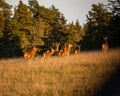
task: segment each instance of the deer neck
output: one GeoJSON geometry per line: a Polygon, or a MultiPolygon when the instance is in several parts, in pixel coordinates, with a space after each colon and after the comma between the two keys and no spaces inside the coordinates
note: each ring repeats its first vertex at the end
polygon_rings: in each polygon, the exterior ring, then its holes
{"type": "Polygon", "coordinates": [[[71,47],[68,46],[67,49],[67,51],[70,51],[71,47]]]}
{"type": "Polygon", "coordinates": [[[59,50],[59,47],[56,47],[56,52],[60,51],[59,50]]]}
{"type": "Polygon", "coordinates": [[[36,51],[33,49],[32,48],[31,53],[34,53],[36,51]]]}
{"type": "Polygon", "coordinates": [[[105,44],[108,45],[107,40],[105,40],[105,44]]]}

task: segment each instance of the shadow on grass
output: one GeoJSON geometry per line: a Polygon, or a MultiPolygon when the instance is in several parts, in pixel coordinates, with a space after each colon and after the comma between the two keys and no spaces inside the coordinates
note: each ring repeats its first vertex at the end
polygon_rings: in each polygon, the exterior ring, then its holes
{"type": "Polygon", "coordinates": [[[120,64],[118,64],[119,66],[117,69],[115,73],[113,73],[113,74],[109,80],[106,81],[108,82],[106,82],[101,90],[97,92],[95,96],[120,96],[120,64]]]}

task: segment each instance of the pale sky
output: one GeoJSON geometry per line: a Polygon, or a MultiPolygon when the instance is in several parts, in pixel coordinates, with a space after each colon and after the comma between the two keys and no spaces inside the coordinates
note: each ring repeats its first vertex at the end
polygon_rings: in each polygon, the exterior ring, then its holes
{"type": "MultiPolygon", "coordinates": [[[[73,21],[74,22],[78,19],[80,23],[80,25],[83,25],[86,21],[86,14],[87,14],[89,13],[87,12],[91,10],[91,6],[92,4],[96,4],[100,3],[107,4],[108,0],[36,0],[40,3],[39,4],[48,8],[52,6],[50,5],[54,5],[57,9],[59,9],[60,12],[64,15],[67,20],[67,24],[68,23],[73,21]]],[[[16,5],[18,5],[19,0],[5,0],[8,4],[13,5],[13,7],[16,5]]],[[[28,0],[21,0],[26,4],[28,4],[28,0]]]]}

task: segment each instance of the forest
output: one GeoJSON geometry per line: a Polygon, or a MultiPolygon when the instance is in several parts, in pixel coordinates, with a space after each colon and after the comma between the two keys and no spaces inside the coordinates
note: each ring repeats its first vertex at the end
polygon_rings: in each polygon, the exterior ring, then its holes
{"type": "Polygon", "coordinates": [[[74,50],[76,46],[81,46],[81,50],[101,50],[101,45],[104,41],[103,37],[108,36],[108,43],[110,48],[119,48],[120,46],[119,37],[120,39],[120,1],[118,0],[108,0],[108,4],[107,5],[101,4],[103,3],[96,4],[92,4],[90,11],[86,15],[87,20],[83,27],[80,24],[79,20],[77,18],[76,22],[67,23],[67,20],[63,14],[53,5],[49,8],[40,5],[37,0],[28,0],[28,5],[24,4],[22,0],[20,0],[18,5],[14,8],[14,13],[12,13],[12,5],[9,4],[4,1],[6,0],[0,0],[0,58],[4,58],[17,57],[23,56],[23,53],[31,48],[31,47],[36,46],[38,50],[37,49],[37,54],[41,55],[42,53],[51,48],[54,48],[56,42],[60,42],[60,49],[63,49],[64,45],[70,42],[73,46],[72,50],[74,50]]]}

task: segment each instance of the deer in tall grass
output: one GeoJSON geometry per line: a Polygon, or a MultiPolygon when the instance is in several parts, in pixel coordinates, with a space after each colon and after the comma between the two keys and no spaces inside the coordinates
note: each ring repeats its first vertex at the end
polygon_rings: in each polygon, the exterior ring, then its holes
{"type": "Polygon", "coordinates": [[[24,58],[27,59],[33,59],[35,57],[37,49],[36,47],[32,47],[31,50],[25,52],[24,54],[24,58]]]}
{"type": "Polygon", "coordinates": [[[70,54],[71,48],[74,46],[72,44],[68,44],[67,48],[66,49],[66,55],[69,56],[70,54]]]}
{"type": "Polygon", "coordinates": [[[60,56],[69,56],[70,54],[71,47],[74,46],[72,44],[68,44],[67,48],[65,44],[65,48],[62,50],[60,50],[59,55],[60,56]]]}
{"type": "Polygon", "coordinates": [[[51,57],[54,53],[55,51],[52,47],[50,50],[46,51],[43,55],[44,59],[48,57],[51,57]]]}
{"type": "Polygon", "coordinates": [[[75,55],[79,55],[80,53],[80,49],[81,45],[80,45],[76,47],[75,51],[75,55]]]}
{"type": "Polygon", "coordinates": [[[102,38],[105,40],[105,43],[102,44],[102,52],[107,52],[109,47],[108,45],[107,38],[108,40],[108,36],[102,38]]]}
{"type": "Polygon", "coordinates": [[[56,42],[55,45],[55,55],[56,57],[59,53],[59,47],[60,43],[56,42]]]}
{"type": "Polygon", "coordinates": [[[60,50],[58,54],[60,57],[61,55],[61,57],[66,55],[66,43],[64,49],[60,50]]]}

